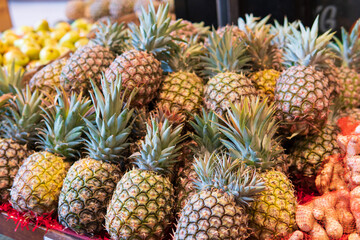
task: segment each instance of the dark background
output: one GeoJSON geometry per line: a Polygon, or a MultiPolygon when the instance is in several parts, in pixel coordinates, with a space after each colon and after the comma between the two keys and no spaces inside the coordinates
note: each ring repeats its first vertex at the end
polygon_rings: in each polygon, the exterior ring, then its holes
{"type": "MultiPolygon", "coordinates": [[[[232,15],[230,19],[237,19],[237,17],[244,17],[245,13],[252,13],[256,16],[264,17],[270,13],[272,17],[271,23],[275,18],[282,24],[285,14],[291,22],[299,18],[306,25],[310,26],[318,14],[320,17],[320,30],[323,32],[330,28],[337,31],[338,34],[340,31],[340,26],[344,26],[348,30],[352,25],[360,16],[360,0],[273,0],[237,0],[236,4],[234,4],[234,0],[218,0],[221,1],[227,1],[231,8],[236,8],[235,14],[229,11],[225,11],[227,15],[232,15]]],[[[178,18],[182,18],[196,22],[203,21],[208,25],[218,27],[217,8],[216,0],[175,0],[175,10],[178,18]]],[[[232,20],[226,20],[229,24],[232,20]]]]}

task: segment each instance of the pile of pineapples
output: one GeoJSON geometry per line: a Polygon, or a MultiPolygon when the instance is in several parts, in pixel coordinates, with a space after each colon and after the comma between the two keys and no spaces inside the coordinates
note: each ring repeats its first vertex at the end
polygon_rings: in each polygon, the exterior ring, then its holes
{"type": "Polygon", "coordinates": [[[300,22],[267,24],[269,17],[262,19],[249,15],[239,19],[238,26],[227,26],[216,30],[182,20],[171,21],[168,14],[170,7],[161,5],[157,10],[150,4],[147,11],[143,10],[139,19],[141,25],[130,24],[128,28],[119,23],[100,22],[95,38],[69,56],[56,60],[35,74],[29,83],[24,86],[21,72],[0,70],[0,109],[1,113],[0,138],[0,202],[9,201],[15,210],[36,214],[54,213],[61,224],[80,234],[96,235],[105,228],[113,239],[273,239],[288,235],[296,229],[295,214],[297,199],[291,178],[296,179],[296,184],[313,185],[313,178],[326,157],[340,152],[335,139],[338,133],[337,118],[345,116],[359,117],[360,96],[358,23],[349,34],[343,28],[340,40],[330,31],[318,34],[318,18],[310,29],[300,22]]]}

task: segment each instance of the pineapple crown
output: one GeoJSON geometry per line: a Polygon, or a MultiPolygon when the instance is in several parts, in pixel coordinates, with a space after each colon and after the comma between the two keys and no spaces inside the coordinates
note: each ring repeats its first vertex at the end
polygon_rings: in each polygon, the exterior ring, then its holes
{"type": "Polygon", "coordinates": [[[153,53],[156,57],[157,55],[165,53],[177,45],[174,42],[175,38],[171,36],[172,32],[183,27],[185,25],[181,24],[181,18],[175,22],[171,24],[171,19],[168,15],[169,11],[169,4],[164,5],[160,3],[158,10],[156,11],[151,0],[148,8],[149,9],[148,13],[142,6],[142,13],[139,18],[140,26],[138,26],[134,23],[129,23],[129,27],[131,31],[131,35],[132,37],[131,41],[134,48],[140,51],[145,51],[153,53]]]}
{"type": "Polygon", "coordinates": [[[353,68],[360,71],[360,49],[359,32],[360,20],[358,20],[354,26],[351,32],[349,34],[342,26],[341,31],[341,40],[334,36],[334,42],[330,43],[329,45],[338,57],[341,62],[337,65],[353,68]]]}
{"type": "Polygon", "coordinates": [[[177,146],[180,142],[184,140],[186,136],[181,136],[183,125],[179,125],[174,128],[170,125],[168,120],[166,118],[163,122],[159,122],[154,118],[152,116],[150,120],[147,124],[147,134],[144,140],[141,140],[141,148],[139,152],[133,154],[131,157],[135,159],[134,163],[139,169],[149,171],[153,171],[158,172],[162,174],[171,172],[171,169],[176,163],[179,159],[178,159],[180,147],[177,146]]]}
{"type": "Polygon", "coordinates": [[[222,37],[213,29],[212,33],[208,35],[209,44],[207,47],[208,52],[206,56],[202,57],[202,59],[204,62],[204,74],[208,76],[213,76],[219,73],[226,72],[233,72],[240,73],[247,64],[250,58],[246,53],[246,47],[244,43],[240,41],[233,41],[232,34],[232,28],[225,32],[222,37]]]}
{"type": "Polygon", "coordinates": [[[297,65],[308,66],[312,65],[316,67],[326,65],[325,61],[328,57],[329,51],[327,47],[326,47],[332,38],[335,33],[331,33],[331,29],[319,36],[318,33],[318,23],[319,17],[317,17],[314,22],[312,28],[304,27],[301,21],[299,24],[300,30],[299,30],[292,26],[291,27],[292,34],[288,36],[288,43],[285,45],[284,60],[283,64],[288,67],[297,65]]]}
{"type": "Polygon", "coordinates": [[[34,142],[37,140],[37,131],[40,126],[42,126],[42,114],[41,105],[43,96],[37,89],[33,92],[30,91],[30,87],[26,85],[26,89],[21,90],[15,87],[14,88],[16,95],[12,98],[10,98],[9,103],[8,110],[9,114],[4,116],[3,129],[5,138],[11,138],[15,141],[21,144],[26,144],[34,142]]]}
{"type": "Polygon", "coordinates": [[[195,133],[193,133],[189,136],[196,142],[199,147],[200,145],[200,152],[207,152],[211,153],[216,151],[223,146],[220,139],[224,137],[218,127],[219,119],[213,111],[206,112],[206,111],[203,107],[201,116],[196,114],[192,116],[194,120],[189,122],[195,133]]]}
{"type": "Polygon", "coordinates": [[[288,36],[292,34],[292,29],[298,29],[298,28],[300,21],[295,21],[291,23],[289,23],[287,18],[285,15],[283,25],[282,25],[276,20],[274,21],[274,25],[271,26],[270,30],[270,34],[274,35],[274,39],[273,37],[272,42],[274,45],[277,45],[279,49],[284,49],[286,45],[289,41],[288,36]]]}
{"type": "Polygon", "coordinates": [[[259,17],[254,17],[253,14],[245,14],[245,19],[241,18],[242,17],[238,18],[238,26],[241,31],[243,31],[249,38],[249,35],[257,29],[261,28],[262,27],[267,26],[266,22],[267,23],[270,17],[270,15],[268,15],[262,19],[259,17]]]}
{"type": "Polygon", "coordinates": [[[79,148],[82,146],[83,140],[81,137],[85,124],[84,118],[88,118],[90,121],[94,121],[94,110],[91,105],[91,101],[87,98],[84,98],[81,94],[77,96],[74,92],[70,97],[64,90],[57,89],[57,95],[54,100],[52,106],[50,102],[46,108],[42,108],[45,121],[45,128],[40,130],[40,148],[44,150],[64,157],[69,160],[80,156],[80,152],[79,148]]]}
{"type": "Polygon", "coordinates": [[[254,71],[258,70],[271,69],[280,69],[280,64],[279,60],[278,55],[279,50],[276,45],[272,43],[274,36],[269,33],[270,27],[269,25],[265,25],[253,30],[249,30],[245,41],[248,46],[248,52],[252,59],[252,67],[254,71]]]}
{"type": "Polygon", "coordinates": [[[226,118],[219,116],[225,124],[219,126],[221,132],[226,136],[221,141],[228,150],[233,158],[238,158],[245,162],[248,165],[253,165],[262,170],[266,170],[274,167],[277,163],[275,159],[282,151],[279,141],[274,137],[278,129],[278,125],[274,117],[276,109],[272,102],[269,106],[267,103],[268,99],[260,100],[260,98],[248,97],[244,97],[241,102],[235,105],[232,104],[230,109],[227,110],[226,118]]]}
{"type": "Polygon", "coordinates": [[[22,79],[24,75],[24,73],[21,69],[17,71],[15,71],[15,63],[13,62],[10,69],[8,69],[5,67],[0,67],[0,96],[4,94],[11,93],[16,94],[16,92],[15,88],[21,89],[23,88],[22,79]]]}
{"type": "Polygon", "coordinates": [[[201,58],[204,54],[204,50],[205,50],[202,44],[198,43],[198,39],[197,41],[198,36],[191,38],[187,43],[181,44],[180,43],[180,47],[176,48],[174,52],[171,56],[168,62],[169,65],[172,71],[175,72],[183,71],[190,72],[194,71],[198,69],[201,63],[201,58]]]}
{"type": "Polygon", "coordinates": [[[89,157],[98,160],[117,163],[118,162],[124,150],[130,145],[127,140],[131,132],[131,118],[134,110],[129,108],[134,92],[132,92],[126,102],[125,101],[126,90],[123,91],[121,76],[117,75],[115,80],[108,84],[108,82],[103,74],[101,81],[101,91],[93,81],[91,81],[93,92],[91,93],[91,97],[95,110],[96,118],[95,123],[85,118],[84,119],[87,126],[85,144],[89,157]]]}
{"type": "Polygon", "coordinates": [[[119,54],[126,48],[126,41],[128,38],[128,31],[123,23],[119,24],[117,22],[113,23],[111,23],[110,19],[107,19],[107,20],[103,22],[99,22],[99,25],[98,30],[95,34],[95,38],[91,40],[92,43],[98,45],[109,48],[112,52],[119,54]]]}
{"type": "Polygon", "coordinates": [[[6,94],[4,94],[0,96],[0,109],[4,107],[8,102],[9,98],[10,100],[12,96],[12,94],[8,93],[6,94]]]}
{"type": "Polygon", "coordinates": [[[199,190],[214,189],[218,189],[230,195],[240,204],[247,205],[254,200],[257,195],[265,189],[265,183],[260,180],[255,168],[247,166],[239,159],[234,159],[224,153],[211,153],[213,154],[204,155],[200,157],[194,157],[194,169],[198,175],[198,179],[194,181],[196,186],[199,190]]]}

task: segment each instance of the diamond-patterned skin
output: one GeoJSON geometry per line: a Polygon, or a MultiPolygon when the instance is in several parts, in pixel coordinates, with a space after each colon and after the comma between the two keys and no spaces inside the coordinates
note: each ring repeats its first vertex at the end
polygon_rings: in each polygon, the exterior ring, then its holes
{"type": "Polygon", "coordinates": [[[269,239],[275,239],[273,238],[287,235],[293,232],[296,228],[295,214],[297,203],[293,185],[283,172],[271,170],[265,173],[262,173],[261,176],[265,183],[266,189],[255,200],[251,205],[249,212],[250,212],[250,227],[252,228],[254,236],[258,239],[262,240],[269,239]]]}
{"type": "Polygon", "coordinates": [[[254,82],[259,96],[263,98],[269,97],[269,100],[274,101],[274,93],[277,79],[279,78],[280,74],[280,72],[274,69],[266,69],[261,71],[256,72],[251,76],[251,80],[254,82]]]}
{"type": "Polygon", "coordinates": [[[359,107],[360,105],[360,77],[358,73],[353,69],[351,69],[347,67],[340,67],[338,71],[338,77],[340,84],[340,97],[342,97],[344,101],[344,105],[348,107],[348,108],[352,108],[359,107]]]}
{"type": "Polygon", "coordinates": [[[14,179],[24,159],[29,155],[30,155],[30,151],[28,150],[26,145],[22,145],[17,143],[11,139],[0,139],[0,203],[8,200],[10,195],[9,189],[11,188],[14,179]]]}
{"type": "Polygon", "coordinates": [[[191,162],[187,164],[186,164],[184,168],[180,170],[178,175],[176,179],[176,186],[175,190],[176,202],[176,214],[179,214],[181,210],[185,207],[186,204],[188,199],[196,193],[195,185],[194,181],[196,180],[198,175],[197,174],[194,169],[193,163],[191,162]]]}
{"type": "Polygon", "coordinates": [[[162,80],[162,73],[161,64],[153,55],[153,54],[142,51],[135,50],[131,50],[125,52],[119,56],[114,60],[110,66],[106,71],[106,77],[108,81],[114,81],[116,77],[116,74],[121,74],[123,86],[129,90],[126,91],[130,92],[137,87],[138,91],[137,95],[133,99],[132,103],[136,106],[142,106],[146,105],[154,99],[162,80]]]}
{"type": "Polygon", "coordinates": [[[60,78],[60,82],[66,91],[71,92],[82,92],[87,93],[86,91],[91,87],[90,78],[97,83],[99,83],[103,72],[107,69],[114,59],[115,55],[108,48],[98,45],[93,46],[87,45],[77,49],[76,51],[68,60],[62,71],[60,78]]]}
{"type": "Polygon", "coordinates": [[[321,71],[316,71],[314,67],[297,66],[293,66],[283,72],[277,82],[275,90],[275,99],[277,106],[277,116],[282,123],[280,126],[284,133],[290,134],[297,133],[300,135],[306,135],[315,133],[322,128],[328,117],[329,101],[330,92],[329,94],[328,80],[321,71]]]}
{"type": "Polygon", "coordinates": [[[250,96],[257,96],[255,85],[244,75],[231,72],[227,72],[225,73],[220,73],[215,76],[209,80],[205,87],[204,96],[204,102],[207,109],[215,111],[221,115],[230,106],[230,102],[234,104],[240,101],[241,97],[250,96]]]}
{"type": "Polygon", "coordinates": [[[340,71],[338,67],[336,67],[333,61],[329,59],[327,59],[326,62],[328,66],[328,67],[323,69],[323,71],[324,75],[328,78],[329,82],[330,99],[331,98],[336,98],[340,93],[340,84],[339,75],[340,71]]]}
{"type": "Polygon", "coordinates": [[[297,142],[291,157],[292,162],[295,167],[297,172],[307,177],[311,177],[316,176],[319,168],[324,160],[328,157],[340,153],[340,149],[337,143],[337,136],[340,132],[336,125],[327,124],[318,134],[297,142]]]}
{"type": "Polygon", "coordinates": [[[204,86],[202,79],[197,76],[196,74],[187,72],[176,72],[170,74],[164,78],[164,80],[160,87],[159,92],[159,100],[157,104],[168,109],[172,111],[184,111],[194,113],[198,112],[201,106],[204,86]]]}
{"type": "Polygon", "coordinates": [[[181,214],[174,237],[174,239],[180,240],[182,239],[186,240],[209,239],[232,239],[240,240],[247,239],[248,235],[248,216],[246,213],[244,208],[236,204],[233,198],[217,189],[213,189],[211,190],[203,190],[193,195],[188,201],[181,214]]]}
{"type": "Polygon", "coordinates": [[[11,189],[10,196],[11,194],[10,203],[12,204],[13,208],[21,212],[30,211],[38,215],[55,211],[57,208],[60,192],[69,164],[63,161],[63,159],[53,154],[46,152],[36,152],[28,157],[18,171],[11,189]]]}
{"type": "Polygon", "coordinates": [[[107,207],[117,183],[120,179],[121,174],[120,170],[116,165],[89,158],[85,158],[79,160],[72,165],[67,174],[62,187],[60,195],[58,208],[59,222],[65,226],[80,234],[91,233],[89,234],[97,233],[104,229],[103,226],[107,207]]]}
{"type": "Polygon", "coordinates": [[[169,179],[153,172],[135,169],[124,174],[124,175],[117,185],[111,201],[107,210],[106,219],[106,228],[112,239],[118,240],[121,239],[162,239],[166,233],[166,231],[172,221],[172,208],[174,205],[174,191],[169,179]]]}
{"type": "Polygon", "coordinates": [[[62,58],[56,60],[50,64],[49,64],[36,73],[31,79],[29,83],[29,85],[32,91],[36,88],[43,92],[47,93],[51,95],[55,94],[56,93],[56,89],[54,89],[60,87],[60,75],[64,66],[66,65],[68,58],[62,58]]]}
{"type": "MultiPolygon", "coordinates": [[[[188,41],[199,33],[198,29],[194,26],[192,22],[186,20],[182,20],[181,23],[186,25],[183,25],[185,26],[181,28],[172,32],[171,33],[170,35],[174,37],[182,39],[188,41]]],[[[200,35],[198,37],[198,41],[202,41],[204,39],[200,39],[204,36],[200,35]]],[[[173,20],[170,22],[173,23],[177,21],[173,20]]]]}

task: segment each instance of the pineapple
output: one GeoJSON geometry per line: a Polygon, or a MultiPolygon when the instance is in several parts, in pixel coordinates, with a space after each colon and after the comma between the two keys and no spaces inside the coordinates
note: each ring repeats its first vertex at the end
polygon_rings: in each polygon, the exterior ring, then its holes
{"type": "Polygon", "coordinates": [[[158,11],[155,11],[153,4],[151,3],[149,7],[149,12],[142,11],[142,14],[140,18],[140,26],[135,25],[134,23],[129,25],[131,30],[132,44],[134,48],[123,53],[114,60],[106,71],[106,78],[110,81],[114,81],[116,74],[121,74],[122,76],[124,86],[130,90],[138,87],[138,92],[132,103],[139,108],[145,106],[152,101],[155,97],[162,80],[162,75],[161,62],[156,58],[163,57],[167,54],[170,47],[174,45],[173,38],[170,34],[181,27],[180,20],[170,26],[170,19],[168,16],[169,6],[160,5],[158,11]]]}
{"type": "Polygon", "coordinates": [[[106,70],[114,59],[116,54],[121,52],[124,46],[124,41],[126,38],[126,33],[124,25],[115,23],[111,24],[109,20],[105,23],[100,23],[99,31],[96,32],[96,38],[91,40],[89,44],[78,48],[72,56],[68,60],[62,70],[60,77],[60,83],[67,92],[77,92],[86,93],[90,85],[90,79],[93,79],[97,84],[100,81],[102,72],[106,70]]]}
{"type": "Polygon", "coordinates": [[[161,239],[165,236],[167,228],[170,226],[172,218],[172,209],[174,205],[174,190],[169,178],[166,174],[178,160],[178,153],[179,147],[175,146],[185,138],[180,136],[182,125],[172,128],[166,118],[164,122],[158,122],[152,118],[147,127],[147,134],[144,141],[140,141],[142,146],[140,152],[133,154],[137,168],[125,173],[117,185],[111,201],[107,210],[106,219],[106,228],[112,239],[161,239]]]}
{"type": "Polygon", "coordinates": [[[69,57],[65,57],[58,59],[51,63],[47,65],[35,74],[31,79],[29,83],[29,85],[32,91],[36,89],[38,89],[45,94],[49,94],[51,96],[56,95],[56,88],[60,88],[60,75],[64,66],[66,65],[68,58],[69,57]]]}
{"type": "MultiPolygon", "coordinates": [[[[293,165],[296,173],[302,175],[301,181],[304,182],[304,177],[309,178],[314,178],[317,174],[319,169],[324,161],[329,157],[340,153],[341,151],[338,145],[337,141],[337,137],[340,132],[336,119],[339,106],[335,105],[331,107],[330,115],[327,122],[321,130],[317,134],[306,137],[296,142],[290,156],[293,165]]],[[[310,182],[305,180],[307,185],[311,185],[310,182]]]]}
{"type": "Polygon", "coordinates": [[[194,155],[196,152],[198,156],[209,155],[212,153],[221,149],[222,145],[220,138],[223,137],[216,123],[218,123],[218,119],[216,115],[212,112],[207,112],[203,108],[202,114],[193,116],[194,120],[190,122],[194,132],[190,135],[194,143],[190,142],[189,146],[183,146],[185,154],[186,152],[186,148],[190,148],[190,153],[184,156],[184,164],[180,169],[179,167],[178,175],[176,179],[176,213],[178,213],[185,207],[187,200],[191,196],[196,193],[195,182],[196,178],[197,180],[197,175],[194,169],[193,160],[194,155]]]}
{"type": "Polygon", "coordinates": [[[204,97],[204,102],[207,109],[222,114],[231,103],[239,102],[242,96],[252,96],[256,95],[256,90],[254,85],[249,78],[246,77],[242,71],[242,69],[250,59],[246,54],[246,49],[243,43],[239,41],[233,41],[232,38],[231,29],[224,33],[223,37],[221,37],[214,31],[208,37],[209,40],[208,53],[203,59],[205,68],[203,73],[211,77],[205,86],[204,97]]]}
{"type": "Polygon", "coordinates": [[[128,14],[130,14],[134,12],[134,7],[135,1],[133,0],[110,0],[109,7],[110,15],[114,18],[118,18],[128,14]]]}
{"type": "Polygon", "coordinates": [[[349,34],[343,27],[341,30],[341,40],[335,37],[334,36],[335,42],[331,43],[330,42],[330,46],[338,57],[338,61],[336,62],[338,69],[334,68],[335,72],[339,82],[340,92],[340,98],[343,100],[345,108],[352,108],[360,106],[360,78],[358,72],[360,68],[359,62],[360,56],[359,50],[360,52],[359,32],[358,32],[360,21],[358,21],[351,32],[349,34]]]}
{"type": "MultiPolygon", "coordinates": [[[[204,42],[205,39],[208,34],[209,30],[209,26],[204,26],[204,22],[197,23],[193,23],[189,21],[185,20],[180,21],[185,26],[171,33],[172,36],[186,41],[188,42],[192,39],[194,39],[194,36],[199,36],[195,39],[199,42],[204,42]]],[[[172,20],[171,23],[176,23],[176,21],[172,20]]]]}
{"type": "Polygon", "coordinates": [[[276,82],[280,75],[280,64],[281,66],[280,58],[278,58],[278,50],[277,46],[272,43],[274,36],[269,34],[270,26],[266,25],[256,29],[253,31],[248,28],[247,29],[248,32],[245,41],[248,47],[248,52],[251,57],[252,69],[251,79],[255,84],[259,95],[263,98],[268,97],[269,100],[274,101],[274,93],[276,82]]]}
{"type": "Polygon", "coordinates": [[[122,91],[121,80],[119,76],[114,83],[109,84],[104,77],[101,82],[102,92],[92,81],[93,91],[94,93],[92,97],[96,112],[96,124],[86,119],[87,129],[86,133],[88,137],[85,144],[88,152],[88,156],[75,162],[69,170],[64,181],[59,198],[58,213],[60,223],[76,232],[81,234],[88,233],[92,234],[97,233],[102,230],[107,207],[117,183],[121,177],[121,171],[120,167],[124,151],[128,146],[127,139],[131,131],[131,127],[130,123],[133,110],[129,110],[128,106],[130,102],[124,103],[124,96],[120,95],[122,91]]]}
{"type": "Polygon", "coordinates": [[[90,101],[86,98],[74,94],[70,97],[64,92],[59,92],[59,94],[51,105],[43,109],[45,121],[45,128],[40,130],[40,145],[42,151],[31,154],[24,162],[19,169],[15,177],[10,193],[10,202],[15,210],[22,212],[30,211],[37,215],[52,212],[56,210],[61,188],[67,171],[70,166],[70,161],[81,155],[79,150],[82,145],[81,135],[85,124],[83,119],[92,116],[90,101]]]}
{"type": "Polygon", "coordinates": [[[12,94],[16,93],[15,88],[22,89],[23,85],[22,81],[24,74],[21,70],[16,71],[15,68],[15,64],[13,63],[10,68],[2,67],[0,67],[0,96],[4,95],[9,93],[12,94]]]}
{"type": "Polygon", "coordinates": [[[199,191],[190,197],[186,205],[182,210],[174,236],[174,240],[189,239],[248,239],[248,221],[247,206],[260,192],[264,190],[264,183],[260,181],[255,169],[245,166],[240,159],[233,159],[226,154],[219,154],[213,153],[195,159],[194,167],[199,179],[196,182],[196,186],[199,191]]]}
{"type": "Polygon", "coordinates": [[[34,148],[34,144],[37,140],[37,129],[42,126],[41,122],[42,118],[41,113],[41,108],[42,96],[36,89],[32,94],[28,86],[23,91],[15,87],[16,94],[13,98],[9,100],[8,109],[9,114],[4,116],[4,120],[2,123],[3,132],[2,137],[0,140],[0,202],[8,200],[10,195],[9,189],[11,188],[15,176],[24,159],[31,154],[31,152],[34,148]]]}
{"type": "Polygon", "coordinates": [[[110,0],[97,0],[89,6],[89,14],[91,19],[96,20],[100,19],[101,17],[108,16],[109,14],[109,8],[110,0]]]}
{"type": "Polygon", "coordinates": [[[329,107],[329,99],[330,95],[328,78],[326,78],[321,70],[322,65],[324,65],[329,51],[326,47],[334,34],[327,31],[318,37],[318,17],[311,28],[305,27],[300,23],[300,30],[292,28],[292,35],[289,36],[289,41],[286,45],[284,56],[284,65],[289,67],[281,73],[281,75],[276,84],[275,93],[275,99],[277,107],[277,117],[281,122],[281,129],[284,134],[297,135],[305,135],[312,134],[319,130],[327,120],[329,107]]]}
{"type": "Polygon", "coordinates": [[[274,103],[267,105],[267,99],[260,101],[260,97],[254,98],[245,97],[240,104],[233,105],[228,109],[226,117],[222,117],[224,124],[219,126],[222,133],[226,136],[222,141],[224,145],[228,150],[233,158],[241,159],[245,164],[256,167],[260,173],[261,180],[265,183],[265,189],[259,196],[255,198],[249,210],[249,224],[253,232],[253,236],[257,239],[272,239],[285,236],[293,232],[296,228],[295,214],[297,203],[293,185],[283,172],[275,169],[275,167],[281,167],[283,159],[280,158],[282,150],[279,140],[274,137],[278,129],[278,125],[274,117],[276,110],[274,103]]]}
{"type": "Polygon", "coordinates": [[[179,48],[176,54],[173,54],[169,62],[172,72],[165,77],[160,87],[157,106],[167,107],[170,111],[179,111],[185,113],[197,113],[202,104],[203,90],[204,86],[203,81],[194,71],[200,63],[200,57],[203,53],[203,49],[201,45],[196,43],[196,39],[191,39],[190,43],[179,48]]]}

